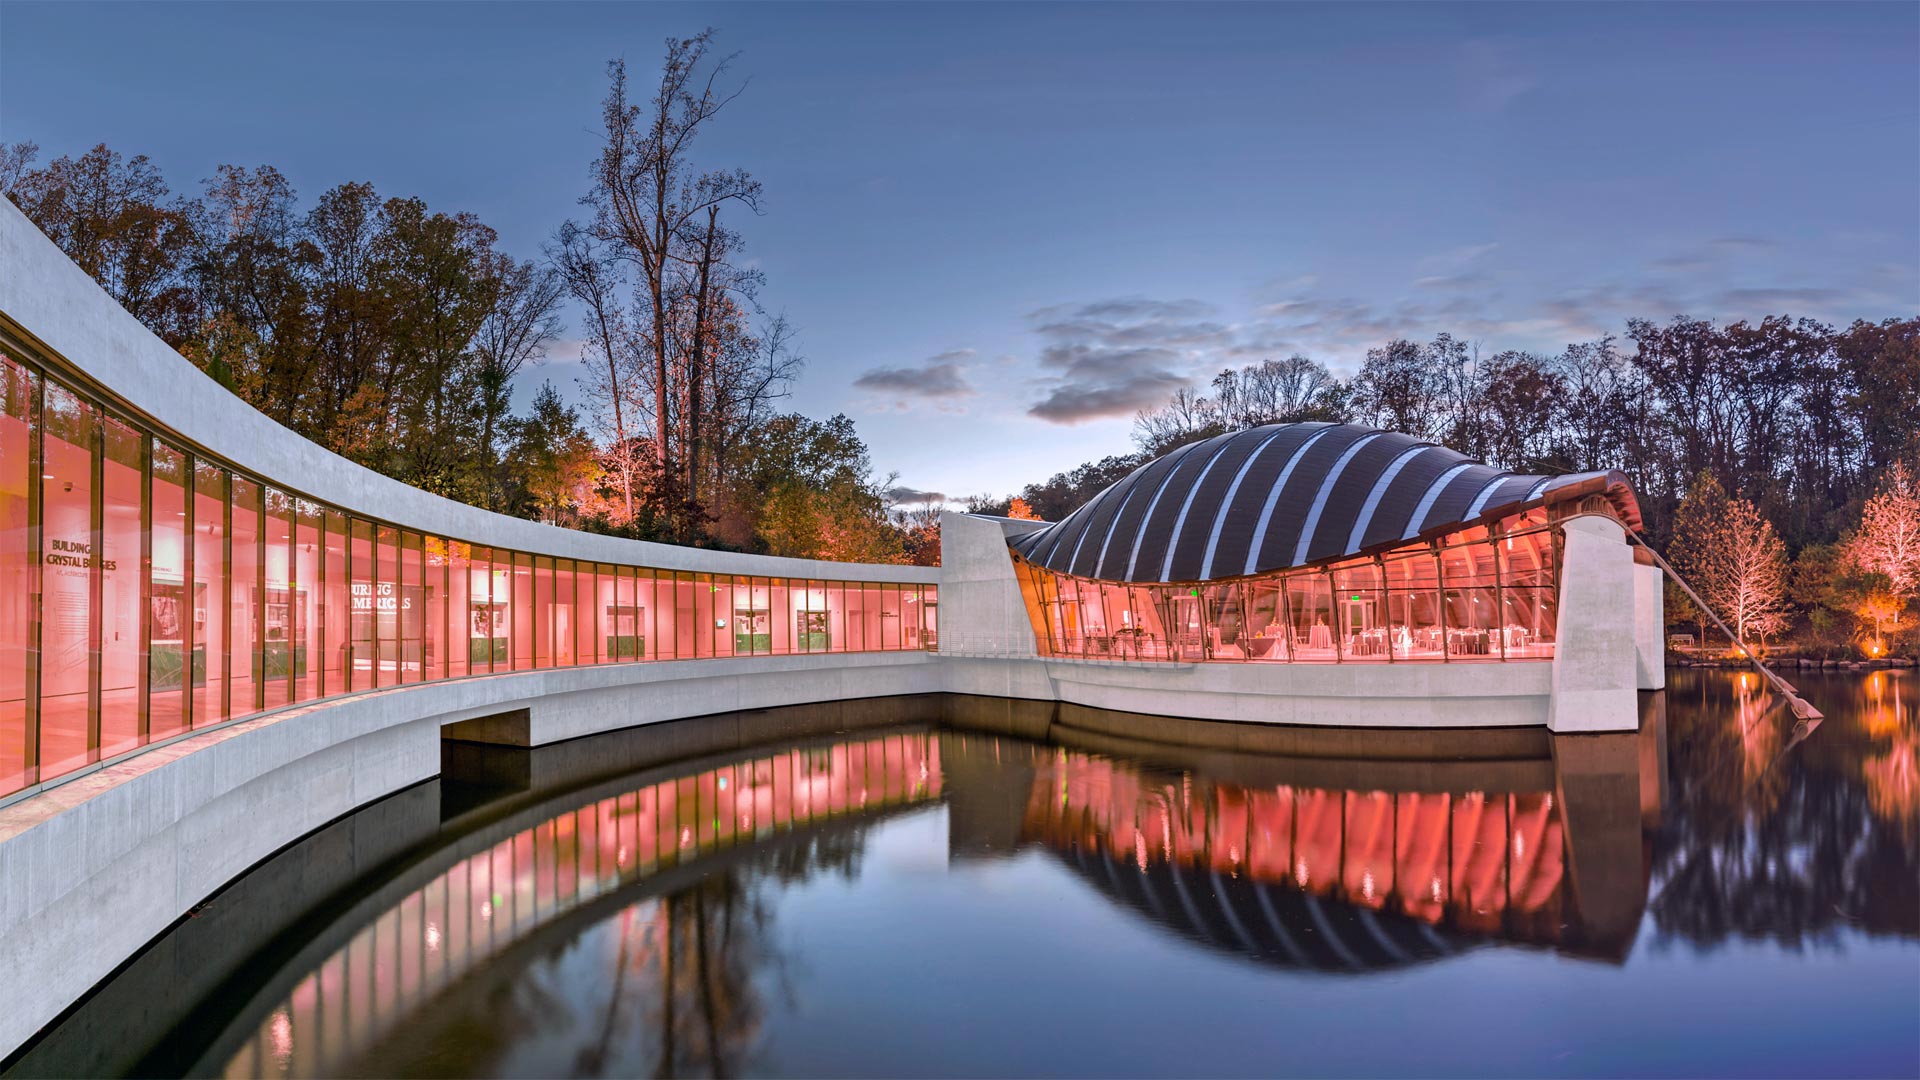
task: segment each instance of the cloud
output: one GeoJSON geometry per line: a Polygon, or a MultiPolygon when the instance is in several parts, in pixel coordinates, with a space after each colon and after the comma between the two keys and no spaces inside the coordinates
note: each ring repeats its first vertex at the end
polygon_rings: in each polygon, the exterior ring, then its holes
{"type": "Polygon", "coordinates": [[[1233,328],[1217,320],[1214,305],[1193,299],[1165,300],[1129,297],[1041,308],[1027,315],[1034,331],[1045,342],[1039,357],[1043,395],[1027,410],[1030,416],[1052,423],[1069,425],[1093,420],[1123,417],[1164,402],[1175,390],[1191,384],[1195,370],[1228,352],[1236,340],[1233,328]]]}
{"type": "Polygon", "coordinates": [[[1714,302],[1722,313],[1730,317],[1762,317],[1769,314],[1783,314],[1789,309],[1825,308],[1846,299],[1846,294],[1834,289],[1776,287],[1772,288],[1738,288],[1725,290],[1716,296],[1714,302]]]}
{"type": "Polygon", "coordinates": [[[938,354],[916,366],[871,368],[855,379],[853,385],[857,388],[893,397],[897,406],[903,409],[910,407],[913,400],[949,403],[956,399],[972,396],[977,392],[965,376],[965,363],[975,355],[972,349],[958,349],[938,354]]]}
{"type": "Polygon", "coordinates": [[[1478,39],[1464,42],[1459,60],[1465,94],[1470,103],[1489,112],[1499,112],[1540,86],[1543,80],[1524,48],[1516,43],[1498,40],[1478,39]]]}
{"type": "Polygon", "coordinates": [[[899,504],[926,503],[944,503],[950,500],[945,492],[924,490],[903,486],[896,486],[887,489],[886,496],[890,501],[899,504]]]}
{"type": "Polygon", "coordinates": [[[1456,271],[1475,263],[1499,248],[1499,242],[1487,242],[1479,244],[1468,245],[1441,252],[1422,258],[1419,264],[1424,268],[1435,271],[1456,271]]]}
{"type": "Polygon", "coordinates": [[[1442,290],[1474,290],[1488,288],[1492,283],[1491,278],[1484,274],[1470,273],[1428,276],[1416,279],[1414,283],[1419,288],[1442,290]]]}

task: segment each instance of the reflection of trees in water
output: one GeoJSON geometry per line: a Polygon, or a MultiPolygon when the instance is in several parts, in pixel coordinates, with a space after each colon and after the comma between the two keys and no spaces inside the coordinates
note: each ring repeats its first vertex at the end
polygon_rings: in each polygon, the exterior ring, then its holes
{"type": "MultiPolygon", "coordinates": [[[[772,892],[826,873],[855,878],[868,834],[864,827],[847,827],[752,854],[745,863],[715,873],[671,895],[632,904],[530,961],[523,969],[490,985],[482,998],[461,1003],[425,1036],[408,1040],[432,1057],[412,1056],[407,1071],[454,1075],[514,1071],[514,1061],[527,1063],[534,1071],[563,1070],[574,1076],[729,1076],[750,1070],[768,1011],[765,995],[783,988],[785,959],[775,943],[772,892]]],[[[394,1068],[393,1046],[364,1058],[394,1068]]]]}
{"type": "Polygon", "coordinates": [[[1893,726],[1872,699],[1872,684],[1841,684],[1818,698],[1829,718],[1800,744],[1794,744],[1792,716],[1748,677],[1694,674],[1674,681],[1668,704],[1670,771],[1674,789],[1656,842],[1650,911],[1663,939],[1679,939],[1701,948],[1735,938],[1770,940],[1789,946],[1835,945],[1843,929],[1920,936],[1920,858],[1916,858],[1912,774],[1913,724],[1910,710],[1893,726]]]}

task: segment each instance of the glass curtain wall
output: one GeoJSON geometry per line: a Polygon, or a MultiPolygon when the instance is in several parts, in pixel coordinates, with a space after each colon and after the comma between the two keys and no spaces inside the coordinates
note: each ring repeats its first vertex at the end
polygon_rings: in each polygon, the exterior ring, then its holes
{"type": "MultiPolygon", "coordinates": [[[[1193,662],[1449,662],[1552,659],[1557,615],[1558,537],[1546,509],[1537,509],[1375,556],[1226,582],[1132,585],[1083,579],[1052,572],[1015,558],[1017,575],[1040,648],[1049,655],[1094,659],[1193,662]]],[[[913,647],[909,639],[892,637],[893,592],[873,593],[883,648],[913,647]]],[[[865,590],[851,595],[857,635],[865,620],[865,590]]]]}
{"type": "MultiPolygon", "coordinates": [[[[930,648],[937,639],[937,593],[931,585],[724,576],[591,562],[483,547],[358,517],[229,469],[92,400],[16,355],[0,354],[0,798],[191,730],[323,697],[448,678],[608,662],[930,648]]],[[[1513,625],[1530,628],[1524,648],[1541,649],[1538,627],[1551,627],[1551,543],[1516,538],[1509,560],[1517,576],[1503,594],[1513,625]]]]}

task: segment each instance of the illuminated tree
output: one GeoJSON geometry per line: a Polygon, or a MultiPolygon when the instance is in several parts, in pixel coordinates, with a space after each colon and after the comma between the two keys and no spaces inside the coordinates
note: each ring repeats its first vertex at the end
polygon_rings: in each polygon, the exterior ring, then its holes
{"type": "Polygon", "coordinates": [[[1729,498],[1710,474],[1702,473],[1676,513],[1672,561],[1714,611],[1730,624],[1743,647],[1750,635],[1768,636],[1786,628],[1787,565],[1784,545],[1754,505],[1746,500],[1729,498]]]}
{"type": "Polygon", "coordinates": [[[1034,513],[1029,504],[1022,498],[1016,496],[1010,500],[1006,516],[1011,519],[1020,520],[1039,520],[1038,515],[1034,513]]]}
{"type": "Polygon", "coordinates": [[[1881,488],[1864,506],[1860,525],[1849,544],[1849,553],[1863,570],[1887,577],[1893,596],[1904,603],[1920,591],[1920,485],[1904,465],[1896,463],[1888,472],[1881,488]]]}

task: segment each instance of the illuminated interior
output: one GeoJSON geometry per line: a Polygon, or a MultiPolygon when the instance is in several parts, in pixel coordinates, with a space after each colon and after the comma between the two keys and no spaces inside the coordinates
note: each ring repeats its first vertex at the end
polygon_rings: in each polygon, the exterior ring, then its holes
{"type": "Polygon", "coordinates": [[[591,664],[806,653],[918,650],[936,646],[937,591],[932,585],[723,575],[580,561],[433,535],[348,513],[234,468],[77,392],[21,357],[0,356],[0,798],[185,732],[297,703],[428,681],[591,664]]]}

